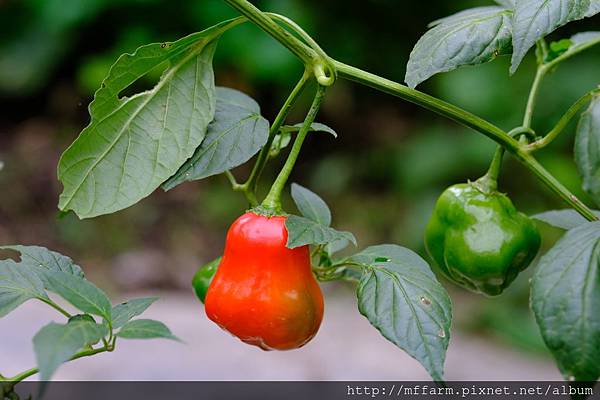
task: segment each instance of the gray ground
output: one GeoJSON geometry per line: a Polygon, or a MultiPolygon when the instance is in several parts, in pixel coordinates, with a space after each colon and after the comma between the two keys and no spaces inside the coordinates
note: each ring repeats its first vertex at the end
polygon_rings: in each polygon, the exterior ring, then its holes
{"type": "MultiPolygon", "coordinates": [[[[55,379],[68,380],[335,380],[413,380],[428,379],[428,375],[418,363],[381,337],[356,310],[355,300],[350,296],[327,296],[325,320],[316,338],[301,350],[285,352],[265,352],[244,344],[233,338],[206,319],[202,306],[190,295],[169,293],[163,293],[160,300],[148,310],[147,317],[163,320],[186,344],[162,340],[142,341],[121,341],[113,354],[103,354],[69,363],[59,369],[55,379]]],[[[560,376],[550,360],[533,357],[479,338],[468,337],[455,332],[451,340],[446,365],[446,378],[452,380],[559,380],[560,376]]],[[[0,321],[0,373],[10,376],[35,365],[31,339],[36,331],[56,316],[54,311],[39,303],[30,302],[0,321]]]]}

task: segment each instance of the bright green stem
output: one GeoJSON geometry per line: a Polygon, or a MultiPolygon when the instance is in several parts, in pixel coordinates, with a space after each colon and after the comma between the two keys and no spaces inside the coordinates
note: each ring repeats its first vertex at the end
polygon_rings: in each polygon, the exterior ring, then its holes
{"type": "Polygon", "coordinates": [[[502,164],[503,156],[505,151],[502,146],[498,146],[487,172],[484,176],[477,180],[478,185],[483,188],[487,192],[493,192],[497,190],[497,182],[500,172],[502,164]]]}
{"type": "Polygon", "coordinates": [[[296,85],[283,105],[271,126],[267,142],[266,143],[261,150],[251,173],[247,181],[244,185],[245,189],[254,194],[256,193],[257,185],[261,175],[268,160],[268,156],[274,139],[276,135],[285,121],[290,111],[303,91],[310,77],[309,71],[305,71],[301,78],[296,85]]]}
{"type": "Polygon", "coordinates": [[[522,126],[525,128],[530,128],[532,122],[533,114],[541,85],[541,83],[545,76],[548,70],[546,66],[540,65],[537,70],[535,78],[531,88],[527,103],[524,117],[522,126]]]}
{"type": "Polygon", "coordinates": [[[541,139],[527,146],[528,149],[532,151],[543,148],[550,144],[553,141],[561,134],[572,119],[578,113],[580,109],[592,100],[593,96],[600,92],[599,89],[588,93],[575,102],[561,118],[552,130],[541,139]]]}
{"type": "Polygon", "coordinates": [[[225,0],[225,2],[235,9],[282,44],[306,64],[312,66],[319,57],[315,52],[290,33],[276,23],[268,16],[249,2],[245,0],[225,0]]]}
{"type": "Polygon", "coordinates": [[[73,316],[57,304],[51,300],[47,298],[37,298],[41,301],[58,311],[65,316],[65,317],[70,318],[73,316]]]}
{"type": "Polygon", "coordinates": [[[314,99],[310,109],[296,138],[288,156],[287,160],[272,186],[270,191],[262,204],[263,208],[279,213],[282,211],[281,202],[281,195],[289,177],[298,158],[301,148],[306,137],[310,130],[311,126],[314,121],[322,103],[326,91],[326,87],[319,85],[314,99]]]}
{"type": "MultiPolygon", "coordinates": [[[[5,378],[1,381],[8,382],[8,387],[9,391],[13,387],[18,383],[39,372],[39,368],[32,368],[25,371],[14,376],[15,377],[5,378]]],[[[100,347],[102,348],[86,350],[77,353],[68,361],[72,361],[81,358],[91,356],[108,351],[112,351],[112,348],[104,347],[100,347]]]]}

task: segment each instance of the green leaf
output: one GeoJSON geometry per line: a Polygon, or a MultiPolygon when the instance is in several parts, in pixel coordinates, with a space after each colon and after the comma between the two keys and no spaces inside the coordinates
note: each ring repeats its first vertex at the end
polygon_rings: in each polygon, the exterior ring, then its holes
{"type": "Polygon", "coordinates": [[[578,33],[574,35],[570,38],[571,45],[566,53],[568,54],[578,52],[584,49],[600,44],[600,31],[590,31],[578,33]]]}
{"type": "MultiPolygon", "coordinates": [[[[337,138],[338,136],[336,132],[330,127],[324,124],[316,122],[314,122],[310,125],[309,132],[322,132],[331,134],[333,137],[337,138]]],[[[292,133],[300,131],[304,123],[298,123],[293,125],[285,125],[280,128],[280,132],[288,132],[292,133]]]]}
{"type": "Polygon", "coordinates": [[[120,328],[133,318],[142,314],[151,305],[159,298],[157,297],[149,297],[145,298],[140,298],[126,301],[112,308],[112,325],[113,329],[120,328]]]}
{"type": "Polygon", "coordinates": [[[286,220],[285,224],[288,232],[288,240],[286,246],[288,248],[296,248],[304,245],[319,244],[327,244],[340,239],[346,239],[356,245],[356,239],[352,233],[339,231],[309,219],[293,215],[289,215],[286,220]]]}
{"type": "Polygon", "coordinates": [[[557,58],[568,51],[573,44],[573,42],[569,39],[562,39],[556,42],[551,42],[549,46],[549,51],[547,55],[544,60],[544,62],[549,62],[557,58]]]}
{"type": "Polygon", "coordinates": [[[33,343],[38,367],[40,371],[40,380],[45,381],[49,380],[58,367],[63,363],[69,360],[80,350],[85,346],[95,343],[100,340],[108,334],[108,330],[105,326],[88,321],[79,320],[63,325],[61,324],[51,323],[43,327],[33,338],[33,343]]]}
{"type": "Polygon", "coordinates": [[[1,246],[0,249],[9,249],[19,252],[21,256],[21,264],[23,268],[42,268],[46,270],[57,271],[61,271],[75,275],[75,276],[84,277],[84,273],[80,267],[74,263],[72,259],[66,256],[39,246],[31,246],[14,245],[10,246],[1,246]]]}
{"type": "Polygon", "coordinates": [[[227,171],[246,162],[262,148],[268,139],[269,129],[269,122],[260,115],[260,107],[254,100],[245,94],[236,90],[218,87],[217,92],[216,112],[214,119],[210,124],[205,138],[201,145],[190,159],[178,170],[176,174],[163,184],[163,189],[168,190],[186,181],[198,180],[227,171]]]}
{"type": "Polygon", "coordinates": [[[520,0],[515,3],[513,19],[513,52],[511,69],[511,73],[515,72],[528,50],[540,39],[562,26],[570,22],[591,16],[600,11],[599,0],[520,0]]]}
{"type": "Polygon", "coordinates": [[[131,321],[124,325],[116,335],[122,338],[129,339],[145,339],[162,338],[180,341],[177,337],[172,334],[170,330],[166,325],[159,321],[147,319],[140,319],[131,321]]]}
{"type": "Polygon", "coordinates": [[[269,152],[269,157],[273,158],[278,156],[282,150],[290,144],[291,140],[291,132],[287,131],[283,131],[276,134],[271,145],[271,148],[269,152]]]}
{"type": "Polygon", "coordinates": [[[59,202],[59,208],[63,211],[72,210],[82,219],[110,213],[129,207],[150,194],[166,180],[176,172],[202,142],[208,125],[213,118],[215,110],[214,82],[212,59],[218,36],[235,22],[229,21],[171,43],[153,44],[140,47],[135,53],[122,55],[113,66],[89,107],[91,122],[62,156],[59,164],[58,175],[64,186],[59,202]],[[138,79],[163,63],[169,64],[155,88],[127,98],[119,98],[119,94],[138,79]]]}
{"type": "Polygon", "coordinates": [[[600,205],[600,96],[594,96],[589,107],[581,116],[576,134],[575,145],[575,160],[583,180],[583,188],[593,199],[597,205],[600,205]]]}
{"type": "Polygon", "coordinates": [[[14,262],[13,260],[8,259],[6,260],[0,260],[0,319],[28,300],[33,299],[48,299],[43,283],[34,269],[28,268],[14,262]]]}
{"type": "Polygon", "coordinates": [[[405,80],[412,89],[430,77],[438,73],[450,71],[465,65],[475,65],[494,60],[498,55],[509,54],[511,49],[511,11],[503,7],[491,6],[470,9],[432,23],[433,28],[426,32],[417,43],[411,53],[407,67],[405,80]]]}
{"type": "Polygon", "coordinates": [[[419,361],[436,381],[443,381],[443,368],[449,340],[452,315],[451,303],[447,293],[436,279],[427,263],[411,250],[394,245],[382,245],[370,247],[348,259],[365,267],[358,286],[357,293],[359,310],[384,337],[419,361]]]}
{"type": "Polygon", "coordinates": [[[532,280],[531,305],[545,342],[554,356],[561,371],[567,380],[596,381],[600,376],[600,301],[600,222],[591,222],[568,231],[540,260],[538,268],[532,280]]]}
{"type": "Polygon", "coordinates": [[[331,225],[331,213],[329,208],[325,202],[315,193],[295,183],[291,184],[291,195],[302,216],[327,227],[331,225]]]}
{"type": "MultiPolygon", "coordinates": [[[[575,228],[588,222],[583,216],[573,209],[565,209],[561,210],[554,210],[532,215],[531,218],[534,218],[552,226],[566,230],[569,230],[575,228]]],[[[597,215],[600,219],[600,211],[593,211],[597,215]]]]}
{"type": "Polygon", "coordinates": [[[45,275],[47,284],[49,290],[59,295],[83,312],[100,316],[107,321],[112,321],[111,303],[105,293],[93,284],[85,279],[60,271],[47,271],[45,275]]]}

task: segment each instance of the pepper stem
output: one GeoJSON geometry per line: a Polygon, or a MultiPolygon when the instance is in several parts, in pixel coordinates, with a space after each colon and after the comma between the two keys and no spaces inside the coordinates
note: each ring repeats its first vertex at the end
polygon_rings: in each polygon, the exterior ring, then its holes
{"type": "Polygon", "coordinates": [[[497,181],[500,173],[503,157],[505,151],[503,146],[498,146],[498,147],[491,162],[490,166],[486,174],[477,180],[476,182],[479,187],[486,192],[492,192],[497,190],[497,181]]]}
{"type": "Polygon", "coordinates": [[[281,199],[281,195],[289,177],[297,160],[304,141],[319,110],[325,94],[326,87],[319,85],[311,107],[295,140],[291,150],[285,163],[262,204],[262,208],[278,213],[282,212],[281,199]]]}

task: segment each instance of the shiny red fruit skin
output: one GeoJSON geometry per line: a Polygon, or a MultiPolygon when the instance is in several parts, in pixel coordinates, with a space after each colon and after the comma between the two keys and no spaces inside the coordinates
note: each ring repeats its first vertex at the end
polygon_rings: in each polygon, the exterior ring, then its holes
{"type": "Polygon", "coordinates": [[[248,212],[237,219],[231,226],[228,232],[223,257],[216,274],[208,290],[205,301],[206,316],[225,330],[236,336],[246,343],[257,346],[264,350],[288,350],[301,347],[313,338],[318,330],[323,316],[324,304],[321,289],[312,273],[308,245],[292,249],[286,247],[288,237],[283,216],[267,217],[248,212]]]}

